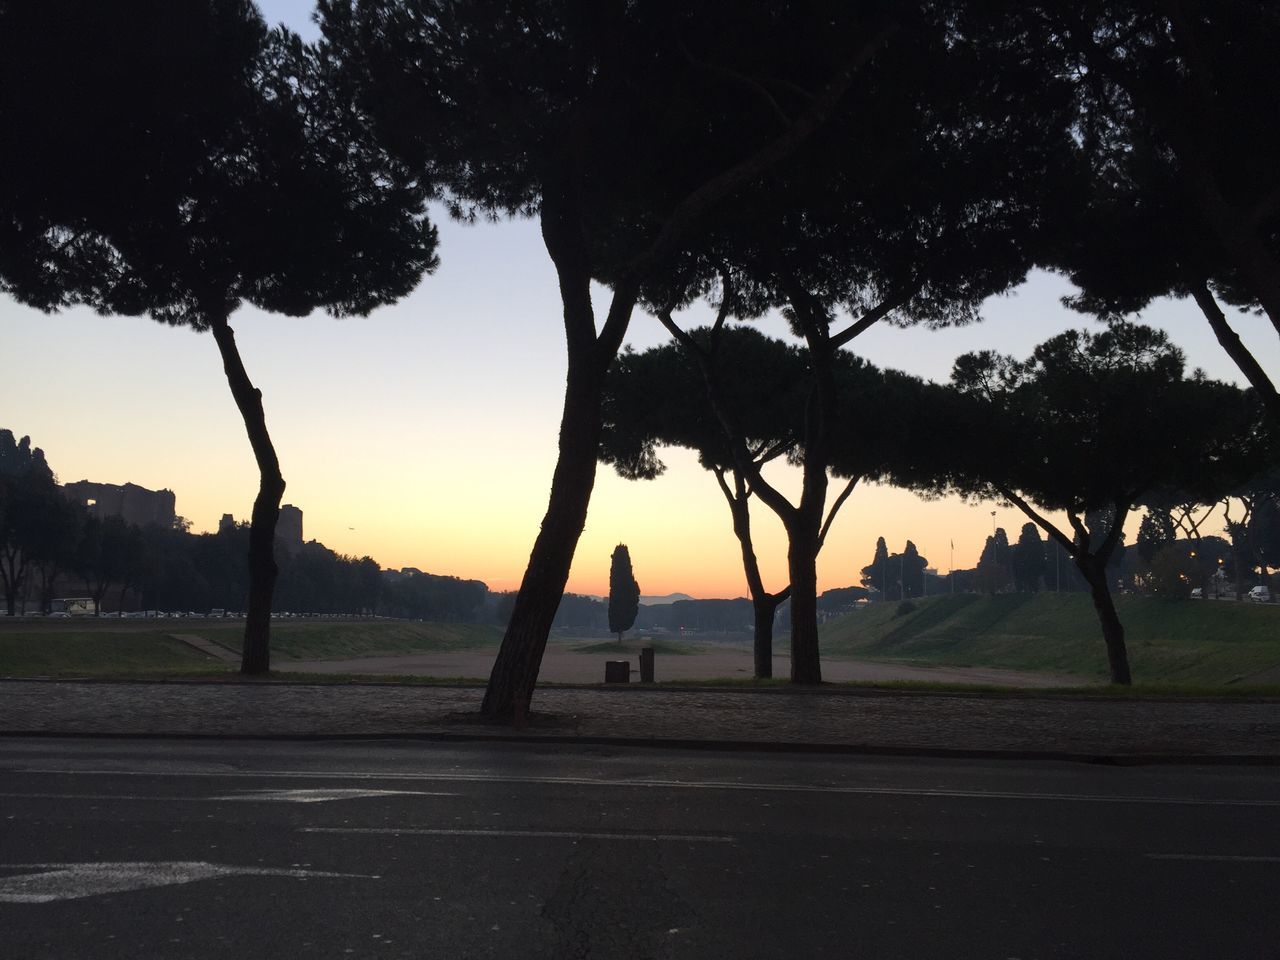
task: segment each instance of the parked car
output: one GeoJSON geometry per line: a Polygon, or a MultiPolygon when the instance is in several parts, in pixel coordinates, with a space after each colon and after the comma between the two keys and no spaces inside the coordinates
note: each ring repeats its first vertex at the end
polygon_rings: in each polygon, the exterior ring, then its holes
{"type": "Polygon", "coordinates": [[[1271,594],[1268,586],[1262,585],[1257,585],[1250,589],[1247,595],[1249,600],[1257,602],[1271,602],[1271,594]]]}
{"type": "Polygon", "coordinates": [[[1191,599],[1203,599],[1203,590],[1199,587],[1191,589],[1190,596],[1191,599]]]}

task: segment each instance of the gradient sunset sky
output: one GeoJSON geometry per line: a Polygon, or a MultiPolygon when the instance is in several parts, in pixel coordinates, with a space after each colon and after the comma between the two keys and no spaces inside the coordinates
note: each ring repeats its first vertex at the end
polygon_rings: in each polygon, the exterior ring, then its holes
{"type": "MultiPolygon", "coordinates": [[[[263,392],[267,418],[288,486],[284,499],[305,511],[305,535],[343,553],[371,556],[384,566],[482,579],[495,591],[517,587],[547,502],[566,367],[556,279],[533,221],[462,226],[438,212],[441,266],[409,297],[364,319],[286,318],[243,307],[231,320],[249,374],[263,392]]],[[[253,458],[211,337],[141,318],[101,317],[81,308],[47,316],[0,296],[5,372],[0,381],[0,424],[44,449],[60,481],[90,480],[172,489],[195,531],[213,530],[224,511],[247,519],[258,480],[253,458]]],[[[628,543],[638,579],[646,595],[680,591],[701,597],[734,597],[747,593],[727,509],[713,478],[685,451],[667,451],[668,473],[654,482],[627,482],[602,466],[568,587],[572,592],[606,594],[610,552],[618,541],[628,543]]],[[[1013,507],[922,500],[902,491],[868,485],[855,492],[836,523],[819,562],[820,589],[855,584],[880,535],[895,552],[910,538],[936,568],[960,567],[973,566],[994,519],[1015,538],[1025,518],[1013,507]]],[[[1049,335],[1093,322],[1059,305],[1071,286],[1059,278],[1037,273],[1019,290],[988,302],[980,325],[945,331],[875,327],[853,342],[852,349],[874,363],[945,381],[956,355],[991,348],[1022,357],[1049,335]]],[[[1194,365],[1216,378],[1242,382],[1192,302],[1157,303],[1140,320],[1165,329],[1194,365]]],[[[757,552],[770,590],[785,584],[785,537],[770,512],[756,504],[757,552]]],[[[1264,318],[1232,314],[1232,323],[1271,374],[1280,373],[1280,343],[1264,318]]],[[[314,37],[306,0],[260,2],[267,19],[314,37]]],[[[640,350],[668,339],[657,321],[637,311],[627,342],[640,350]]],[[[785,337],[785,325],[772,317],[761,328],[785,337]]],[[[794,481],[784,466],[775,471],[784,485],[794,481]]]]}

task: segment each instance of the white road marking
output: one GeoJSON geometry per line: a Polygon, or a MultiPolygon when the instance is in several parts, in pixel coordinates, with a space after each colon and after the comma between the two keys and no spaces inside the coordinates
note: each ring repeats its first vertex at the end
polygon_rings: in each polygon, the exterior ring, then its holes
{"type": "Polygon", "coordinates": [[[0,877],[0,903],[42,903],[189,883],[201,880],[240,876],[262,876],[304,879],[315,878],[344,878],[379,879],[375,876],[296,869],[276,869],[215,864],[201,861],[162,861],[158,862],[121,862],[0,864],[0,870],[35,870],[39,872],[0,877]]]}
{"type": "Polygon", "coordinates": [[[335,788],[331,789],[261,790],[218,796],[191,796],[171,795],[43,793],[39,792],[0,792],[0,798],[98,801],[173,802],[279,801],[304,803],[389,796],[453,797],[460,796],[454,792],[335,788]]]}
{"type": "Polygon", "coordinates": [[[243,793],[202,798],[215,801],[262,801],[308,803],[391,796],[458,796],[454,793],[350,788],[331,788],[325,789],[301,788],[299,789],[259,790],[243,793]]]}
{"type": "Polygon", "coordinates": [[[261,771],[163,771],[44,768],[23,769],[9,769],[13,773],[79,776],[118,776],[176,778],[291,779],[549,785],[698,790],[804,793],[952,799],[992,799],[1043,802],[1062,802],[1280,808],[1280,799],[1201,798],[1141,795],[1111,795],[969,790],[934,788],[882,787],[652,779],[646,778],[598,779],[583,777],[527,776],[438,773],[365,773],[338,771],[265,770],[261,771]]]}
{"type": "Polygon", "coordinates": [[[1198,861],[1219,862],[1243,862],[1280,863],[1280,856],[1270,856],[1195,854],[1146,854],[1147,858],[1158,860],[1198,861]]]}
{"type": "Polygon", "coordinates": [[[416,828],[346,828],[302,827],[297,832],[325,834],[352,834],[446,836],[503,838],[508,837],[589,840],[604,840],[639,841],[652,840],[678,842],[736,843],[738,838],[730,836],[678,834],[624,833],[486,829],[416,828]]]}

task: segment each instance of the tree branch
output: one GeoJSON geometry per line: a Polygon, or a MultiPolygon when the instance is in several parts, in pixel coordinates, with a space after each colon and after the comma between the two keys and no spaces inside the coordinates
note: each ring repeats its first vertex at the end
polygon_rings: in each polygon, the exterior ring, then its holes
{"type": "Polygon", "coordinates": [[[623,275],[641,277],[653,262],[666,254],[690,225],[717,203],[790,156],[824,123],[852,84],[857,73],[900,27],[892,21],[862,44],[832,77],[812,105],[793,121],[786,131],[748,157],[707,181],[686,196],[675,208],[652,243],[627,266],[623,275]]]}
{"type": "Polygon", "coordinates": [[[764,103],[765,107],[779,122],[784,129],[791,125],[792,120],[781,108],[771,93],[759,82],[743,74],[722,65],[712,64],[695,57],[687,47],[682,36],[677,36],[676,42],[687,63],[712,76],[720,78],[728,83],[742,88],[753,94],[764,103]]]}
{"type": "Polygon", "coordinates": [[[1244,344],[1231,326],[1203,278],[1198,278],[1187,285],[1192,296],[1204,315],[1220,344],[1256,391],[1275,422],[1280,423],[1280,398],[1274,385],[1257,360],[1244,344]]]}
{"type": "Polygon", "coordinates": [[[906,301],[907,297],[901,297],[896,299],[884,301],[874,308],[863,315],[860,319],[838,334],[828,337],[833,348],[839,348],[851,341],[906,301]]]}
{"type": "Polygon", "coordinates": [[[691,335],[674,322],[670,309],[661,309],[657,314],[659,321],[675,338],[693,354],[702,376],[708,399],[729,445],[737,471],[745,477],[750,489],[787,523],[797,510],[786,498],[762,477],[759,464],[755,463],[750,455],[742,432],[724,406],[709,356],[697,344],[691,335]]]}
{"type": "Polygon", "coordinates": [[[1106,564],[1122,536],[1124,523],[1129,511],[1129,500],[1125,499],[1116,499],[1113,503],[1115,513],[1112,522],[1111,527],[1099,550],[1094,553],[1098,557],[1106,564]]]}
{"type": "Polygon", "coordinates": [[[848,482],[840,494],[833,503],[827,517],[820,530],[818,537],[818,548],[821,549],[838,511],[852,493],[859,479],[858,477],[852,477],[848,482]]]}
{"type": "Polygon", "coordinates": [[[1010,488],[995,483],[994,488],[1007,500],[1012,503],[1061,545],[1073,558],[1076,554],[1074,542],[1069,538],[1055,525],[1033,508],[1028,502],[1018,495],[1010,488]]]}

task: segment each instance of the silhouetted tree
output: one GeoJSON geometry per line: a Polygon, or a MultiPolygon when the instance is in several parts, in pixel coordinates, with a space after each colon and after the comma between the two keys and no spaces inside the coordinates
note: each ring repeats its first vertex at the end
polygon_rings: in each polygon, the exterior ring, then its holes
{"type": "MultiPolygon", "coordinates": [[[[900,580],[901,599],[914,598],[922,596],[924,591],[924,572],[928,564],[927,558],[921,557],[916,546],[912,541],[908,540],[897,565],[897,570],[900,580]]],[[[894,564],[891,559],[890,570],[894,571],[894,564]]]]}
{"type": "Polygon", "coordinates": [[[481,708],[490,719],[505,721],[532,695],[545,645],[585,520],[594,480],[603,378],[622,341],[643,282],[663,271],[707,215],[801,148],[836,109],[865,66],[894,32],[901,5],[822,3],[817,9],[788,2],[737,8],[729,18],[717,7],[678,3],[600,4],[539,0],[514,5],[496,0],[324,0],[318,5],[325,36],[342,50],[390,147],[441,185],[454,212],[463,218],[536,215],[562,291],[568,370],[557,461],[548,505],[481,708]],[[593,279],[612,287],[607,314],[597,325],[589,291],[593,279]]]}
{"type": "Polygon", "coordinates": [[[624,544],[618,544],[612,554],[609,581],[608,614],[609,631],[617,635],[620,643],[624,633],[634,624],[639,610],[640,587],[633,575],[631,561],[628,549],[624,544]]]}
{"type": "Polygon", "coordinates": [[[29,436],[15,442],[13,432],[0,429],[0,583],[3,587],[7,611],[10,616],[15,615],[18,599],[28,582],[30,571],[41,555],[41,550],[51,533],[50,522],[56,515],[56,500],[62,499],[40,448],[31,448],[29,436]]]}
{"type": "Polygon", "coordinates": [[[981,590],[993,596],[1006,589],[1013,579],[1010,551],[1006,530],[998,528],[992,536],[987,537],[975,571],[976,582],[981,590]]]}
{"type": "Polygon", "coordinates": [[[57,487],[49,487],[33,504],[36,535],[26,550],[37,578],[39,600],[41,611],[48,612],[58,578],[71,569],[80,528],[85,518],[85,508],[67,499],[57,487]]]}
{"type": "Polygon", "coordinates": [[[870,565],[863,567],[860,572],[861,582],[864,586],[872,587],[879,591],[881,599],[888,599],[888,567],[889,555],[886,542],[883,537],[878,537],[876,544],[873,559],[870,565]]]}
{"type": "Polygon", "coordinates": [[[1249,534],[1261,572],[1261,583],[1269,584],[1268,568],[1274,569],[1280,566],[1280,504],[1275,499],[1269,498],[1262,501],[1255,507],[1249,526],[1249,534]]]}
{"type": "Polygon", "coordinates": [[[787,533],[790,587],[792,682],[806,684],[822,681],[817,636],[816,559],[827,517],[828,471],[851,478],[859,471],[841,468],[842,459],[856,457],[872,417],[841,418],[841,399],[835,371],[837,359],[859,335],[876,323],[947,325],[974,321],[985,298],[1022,280],[1037,244],[1040,207],[1051,194],[1065,127],[1065,100],[1052,77],[996,44],[977,41],[992,24],[965,16],[966,4],[941,4],[908,21],[846,98],[841,111],[814,137],[813,151],[794,164],[781,164],[732,204],[711,215],[704,243],[665,287],[645,291],[665,326],[681,339],[673,308],[703,295],[743,320],[779,308],[804,346],[811,381],[800,446],[802,475],[799,497],[788,497],[755,467],[739,443],[734,457],[757,497],[778,515],[787,533]]]}
{"type": "Polygon", "coordinates": [[[954,408],[970,419],[968,430],[954,423],[947,432],[963,439],[938,452],[937,478],[952,489],[1013,503],[1065,550],[1089,585],[1107,649],[1112,681],[1122,685],[1131,682],[1123,629],[1112,600],[1107,566],[1122,539],[1124,522],[1133,506],[1159,484],[1190,490],[1257,472],[1257,458],[1266,450],[1259,435],[1254,397],[1227,385],[1183,375],[1183,356],[1160,332],[1137,325],[1115,323],[1102,333],[1067,331],[1038,346],[1028,360],[1021,362],[989,352],[965,355],[956,361],[952,379],[957,391],[954,408]],[[1065,529],[1045,511],[1062,511],[1069,525],[1065,529]],[[1017,458],[998,455],[1009,448],[1020,451],[1017,458]]]}
{"type": "Polygon", "coordinates": [[[132,587],[142,570],[144,547],[139,529],[115,514],[100,518],[89,515],[81,528],[74,561],[75,572],[85,584],[86,593],[95,601],[95,613],[101,615],[108,591],[113,584],[121,586],[121,603],[127,590],[132,587]]]}
{"type": "Polygon", "coordinates": [[[1044,543],[1035,524],[1027,521],[1022,527],[1018,541],[1011,549],[1010,558],[1015,588],[1020,593],[1038,593],[1045,566],[1044,543]]]}
{"type": "MultiPolygon", "coordinates": [[[[697,451],[701,465],[712,472],[728,505],[752,602],[754,669],[756,678],[772,677],[772,639],[776,612],[790,594],[789,586],[773,593],[765,587],[754,546],[750,506],[751,490],[746,475],[738,467],[720,421],[712,407],[694,357],[674,343],[637,354],[627,350],[616,359],[605,382],[600,458],[628,479],[654,479],[666,469],[656,452],[658,446],[679,446],[697,451]]],[[[692,331],[693,337],[715,347],[706,358],[715,368],[732,372],[719,396],[719,404],[750,451],[752,462],[763,464],[794,453],[802,427],[806,381],[803,359],[797,350],[747,327],[692,331]]]]}
{"type": "Polygon", "coordinates": [[[1007,37],[1032,44],[1027,54],[1073,83],[1077,108],[1075,142],[1088,198],[1077,204],[1057,263],[1083,291],[1075,306],[1108,317],[1134,312],[1159,296],[1193,297],[1220,342],[1275,417],[1280,420],[1280,399],[1270,378],[1227,321],[1218,301],[1264,313],[1280,333],[1280,211],[1273,174],[1280,161],[1280,126],[1271,121],[1280,80],[1274,52],[1280,43],[1280,9],[1254,0],[1179,0],[1157,4],[1146,0],[1091,0],[1081,4],[1016,3],[1007,13],[1007,37]]]}
{"type": "Polygon", "coordinates": [[[1255,512],[1266,502],[1280,500],[1280,472],[1273,466],[1230,490],[1220,500],[1224,515],[1224,527],[1232,548],[1232,563],[1237,597],[1244,595],[1245,576],[1251,576],[1253,570],[1260,562],[1258,547],[1253,538],[1253,520],[1255,512]],[[1233,510],[1240,510],[1234,517],[1233,510]]]}
{"type": "Polygon", "coordinates": [[[49,183],[47,172],[35,174],[49,189],[0,194],[4,284],[18,299],[46,309],[81,301],[104,313],[147,314],[159,321],[212,332],[261,475],[249,536],[249,590],[242,671],[261,674],[269,668],[269,618],[278,570],[273,554],[274,529],[285,484],[265,420],[262,397],[247,375],[228,320],[244,301],[271,312],[303,316],[322,306],[337,316],[364,314],[409,292],[434,264],[435,234],[423,215],[426,191],[365,136],[367,126],[324,47],[310,47],[284,29],[269,31],[249,0],[130,1],[126,10],[57,1],[36,5],[6,4],[0,11],[0,35],[33,71],[6,76],[0,116],[16,118],[24,146],[21,174],[48,165],[67,180],[49,183]],[[86,104],[103,107],[100,117],[84,114],[86,104]]]}
{"type": "Polygon", "coordinates": [[[1140,524],[1137,539],[1137,548],[1140,555],[1146,563],[1151,564],[1157,552],[1176,539],[1176,531],[1167,510],[1149,505],[1140,524]]]}
{"type": "Polygon", "coordinates": [[[1160,545],[1152,556],[1150,563],[1149,583],[1152,594],[1162,599],[1171,600],[1184,600],[1189,599],[1193,583],[1199,578],[1199,571],[1196,564],[1189,556],[1185,543],[1168,542],[1160,545]]]}

